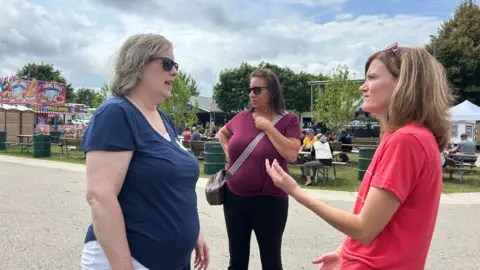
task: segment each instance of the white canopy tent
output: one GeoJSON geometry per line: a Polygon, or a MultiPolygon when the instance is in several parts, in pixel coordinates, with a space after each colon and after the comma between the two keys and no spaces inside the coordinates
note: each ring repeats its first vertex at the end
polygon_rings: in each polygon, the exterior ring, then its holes
{"type": "Polygon", "coordinates": [[[451,119],[453,121],[480,121],[480,107],[474,104],[467,100],[465,100],[465,101],[455,106],[450,109],[451,119]]]}
{"type": "Polygon", "coordinates": [[[467,100],[465,101],[451,108],[450,110],[452,126],[451,128],[452,130],[451,137],[452,141],[456,143],[461,141],[460,134],[466,134],[469,139],[475,141],[477,127],[476,122],[480,120],[480,107],[474,104],[467,100]]]}

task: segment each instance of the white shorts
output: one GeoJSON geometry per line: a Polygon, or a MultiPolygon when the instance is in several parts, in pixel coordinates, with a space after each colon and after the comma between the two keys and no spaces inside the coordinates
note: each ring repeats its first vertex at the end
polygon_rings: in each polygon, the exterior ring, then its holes
{"type": "MultiPolygon", "coordinates": [[[[82,257],[82,270],[111,270],[111,267],[105,254],[100,244],[96,241],[88,241],[84,246],[82,257]]],[[[133,265],[135,270],[149,270],[133,258],[132,259],[133,265]]]]}

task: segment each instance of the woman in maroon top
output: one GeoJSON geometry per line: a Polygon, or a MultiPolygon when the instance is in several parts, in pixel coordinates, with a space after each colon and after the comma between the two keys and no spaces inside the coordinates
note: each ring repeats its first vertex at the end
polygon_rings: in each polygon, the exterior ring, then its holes
{"type": "Polygon", "coordinates": [[[285,113],[285,104],[280,83],[275,73],[268,69],[260,69],[253,72],[248,90],[251,105],[251,109],[240,112],[224,127],[219,131],[217,135],[228,158],[228,168],[233,165],[253,139],[262,131],[266,134],[257,145],[250,155],[232,177],[227,181],[224,208],[224,213],[229,241],[230,261],[229,269],[241,270],[248,269],[251,235],[253,229],[258,242],[263,269],[282,269],[281,254],[281,244],[288,213],[288,195],[283,191],[275,186],[265,170],[265,159],[277,160],[282,168],[288,172],[287,163],[296,160],[300,147],[301,131],[297,115],[287,113],[274,127],[271,122],[276,115],[285,113]]]}

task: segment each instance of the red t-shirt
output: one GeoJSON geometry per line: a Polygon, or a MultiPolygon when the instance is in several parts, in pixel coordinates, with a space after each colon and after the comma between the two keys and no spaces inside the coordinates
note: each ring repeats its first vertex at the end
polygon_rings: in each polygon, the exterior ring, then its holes
{"type": "Polygon", "coordinates": [[[417,123],[411,123],[392,133],[386,133],[383,138],[363,179],[354,208],[354,214],[359,214],[368,195],[370,186],[385,189],[393,193],[401,202],[400,206],[387,225],[370,244],[365,245],[349,237],[344,242],[342,252],[342,269],[355,270],[377,269],[402,270],[411,270],[424,269],[428,251],[432,239],[438,211],[442,187],[442,171],[438,147],[434,136],[428,129],[417,123]]]}
{"type": "MultiPolygon", "coordinates": [[[[234,194],[242,196],[253,196],[258,195],[271,196],[283,198],[288,198],[287,194],[275,186],[266,171],[265,162],[267,158],[272,162],[275,158],[284,170],[288,172],[288,162],[284,159],[273,145],[266,134],[260,141],[252,152],[232,177],[227,180],[227,186],[234,194]]],[[[228,147],[229,159],[228,168],[230,168],[243,152],[250,143],[260,132],[255,126],[254,120],[251,111],[245,110],[236,115],[233,119],[226,124],[226,128],[233,134],[229,142],[228,147]]],[[[301,138],[301,131],[298,117],[295,114],[287,113],[275,126],[279,132],[288,138],[301,138]]]]}

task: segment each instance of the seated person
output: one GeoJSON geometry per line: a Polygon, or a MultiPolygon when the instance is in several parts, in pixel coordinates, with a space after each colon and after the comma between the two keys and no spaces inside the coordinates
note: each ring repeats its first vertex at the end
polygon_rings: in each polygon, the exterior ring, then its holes
{"type": "Polygon", "coordinates": [[[333,130],[329,132],[328,139],[330,142],[334,142],[336,138],[335,130],[334,132],[333,130]]]}
{"type": "Polygon", "coordinates": [[[185,131],[183,133],[183,140],[185,141],[189,141],[191,140],[191,136],[190,127],[186,127],[185,131]]]}
{"type": "Polygon", "coordinates": [[[302,137],[300,143],[301,150],[303,148],[303,144],[306,137],[306,131],[302,130],[302,137]]]}
{"type": "MultiPolygon", "coordinates": [[[[476,157],[468,158],[463,158],[464,163],[465,162],[470,162],[475,163],[477,159],[476,154],[476,148],[475,144],[471,141],[469,141],[466,134],[462,134],[461,136],[461,140],[454,149],[450,150],[449,153],[460,153],[466,155],[471,155],[476,157]]],[[[460,161],[462,158],[458,156],[453,156],[452,158],[457,161],[460,161]]]]}
{"type": "Polygon", "coordinates": [[[443,152],[440,153],[441,164],[442,168],[446,166],[446,160],[447,158],[445,153],[443,152]]]}
{"type": "Polygon", "coordinates": [[[352,138],[351,137],[347,132],[345,128],[342,128],[340,131],[340,136],[338,141],[342,143],[343,144],[351,144],[348,146],[343,146],[342,144],[342,152],[351,152],[353,149],[352,145],[351,147],[352,142],[352,138]]]}
{"type": "Polygon", "coordinates": [[[201,136],[200,134],[195,127],[192,127],[191,140],[192,141],[201,141],[201,136]]]}
{"type": "Polygon", "coordinates": [[[332,154],[333,150],[330,145],[326,137],[321,134],[317,135],[318,141],[313,142],[312,152],[312,156],[313,160],[305,163],[304,166],[304,174],[306,177],[305,187],[311,185],[310,169],[314,169],[325,166],[332,166],[332,154]]]}
{"type": "Polygon", "coordinates": [[[313,129],[308,129],[306,133],[306,136],[303,141],[302,148],[302,149],[309,150],[311,149],[312,145],[312,143],[316,142],[317,139],[316,138],[313,129]]]}

